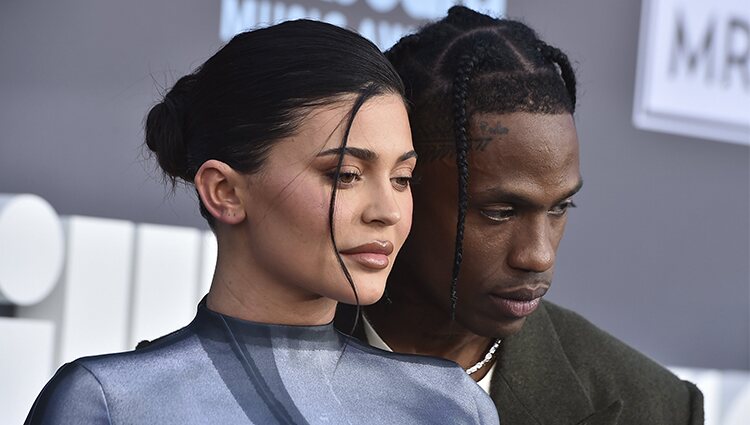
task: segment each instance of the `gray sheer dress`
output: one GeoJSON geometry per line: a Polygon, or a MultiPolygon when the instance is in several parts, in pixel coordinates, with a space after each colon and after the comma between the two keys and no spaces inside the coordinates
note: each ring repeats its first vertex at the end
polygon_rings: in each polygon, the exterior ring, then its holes
{"type": "Polygon", "coordinates": [[[61,367],[39,395],[26,420],[27,424],[376,424],[498,424],[494,402],[454,363],[436,358],[388,353],[363,344],[336,331],[332,325],[310,326],[271,325],[244,321],[212,312],[201,302],[195,318],[188,326],[155,341],[146,347],[129,352],[82,358],[61,367]]]}

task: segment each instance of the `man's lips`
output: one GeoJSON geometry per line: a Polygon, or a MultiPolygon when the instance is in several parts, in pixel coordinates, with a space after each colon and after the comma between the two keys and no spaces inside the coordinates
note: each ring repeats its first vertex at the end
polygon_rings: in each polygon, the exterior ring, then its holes
{"type": "Polygon", "coordinates": [[[530,301],[541,297],[545,295],[549,288],[549,284],[543,283],[545,284],[525,285],[523,286],[493,291],[490,295],[497,297],[520,301],[530,301]]]}
{"type": "Polygon", "coordinates": [[[491,293],[490,295],[495,305],[505,317],[523,318],[534,312],[538,306],[542,296],[544,296],[549,288],[549,284],[542,284],[544,285],[526,286],[518,287],[491,293]]]}
{"type": "Polygon", "coordinates": [[[389,241],[384,241],[376,240],[351,248],[339,251],[343,255],[347,256],[361,265],[366,268],[377,270],[381,270],[389,266],[389,260],[388,256],[393,252],[394,248],[393,244],[389,241]]]}

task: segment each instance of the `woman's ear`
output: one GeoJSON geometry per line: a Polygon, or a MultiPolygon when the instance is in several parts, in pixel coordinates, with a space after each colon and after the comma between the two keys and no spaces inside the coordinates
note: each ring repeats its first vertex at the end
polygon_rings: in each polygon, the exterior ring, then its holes
{"type": "Polygon", "coordinates": [[[216,160],[208,160],[202,164],[195,176],[194,183],[203,204],[209,213],[219,222],[232,225],[241,223],[246,218],[246,214],[240,193],[243,189],[244,180],[242,175],[223,162],[216,160]]]}

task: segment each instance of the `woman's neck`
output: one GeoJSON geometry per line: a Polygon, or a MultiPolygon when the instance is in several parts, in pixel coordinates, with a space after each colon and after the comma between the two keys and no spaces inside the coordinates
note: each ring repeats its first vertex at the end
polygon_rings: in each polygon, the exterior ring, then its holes
{"type": "Polygon", "coordinates": [[[249,256],[238,255],[241,250],[227,250],[233,254],[224,255],[220,249],[215,272],[206,302],[209,309],[228,316],[255,322],[292,325],[318,325],[330,323],[333,319],[337,302],[332,299],[308,292],[292,285],[275,281],[249,260],[249,256]]]}

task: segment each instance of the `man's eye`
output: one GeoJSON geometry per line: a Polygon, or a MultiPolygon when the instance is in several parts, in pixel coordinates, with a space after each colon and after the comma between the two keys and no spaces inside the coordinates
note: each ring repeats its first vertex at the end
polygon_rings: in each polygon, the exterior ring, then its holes
{"type": "Polygon", "coordinates": [[[566,213],[569,208],[575,208],[576,204],[571,200],[567,200],[549,210],[549,214],[558,216],[562,216],[566,213]]]}
{"type": "Polygon", "coordinates": [[[500,208],[484,209],[480,210],[481,214],[492,221],[501,222],[509,220],[515,213],[514,209],[511,207],[505,207],[504,208],[500,208]]]}

